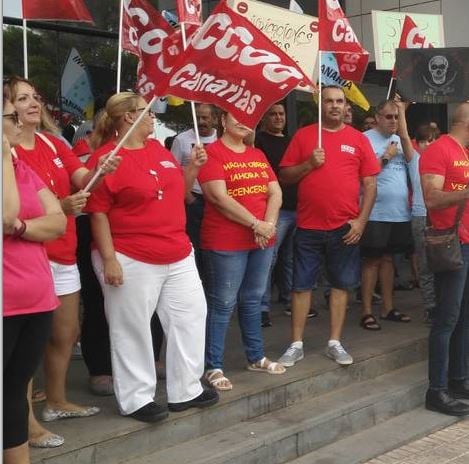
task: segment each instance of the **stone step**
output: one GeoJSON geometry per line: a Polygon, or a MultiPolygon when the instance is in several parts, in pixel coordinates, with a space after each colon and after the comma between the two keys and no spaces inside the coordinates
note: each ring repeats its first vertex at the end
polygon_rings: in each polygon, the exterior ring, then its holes
{"type": "Polygon", "coordinates": [[[315,398],[305,399],[292,406],[262,415],[213,433],[143,457],[125,461],[129,464],[256,464],[260,463],[281,464],[373,426],[413,409],[422,404],[426,383],[426,362],[420,362],[370,380],[359,382],[315,398]]]}
{"type": "Polygon", "coordinates": [[[400,415],[363,431],[340,440],[289,462],[289,464],[361,464],[394,449],[399,448],[413,441],[457,422],[457,418],[429,411],[420,406],[414,410],[400,415]]]}
{"type": "MultiPolygon", "coordinates": [[[[304,360],[284,375],[273,376],[245,371],[240,352],[227,352],[227,357],[232,355],[231,364],[237,368],[227,372],[235,387],[233,391],[223,393],[219,404],[205,410],[191,410],[176,414],[171,414],[167,420],[155,425],[144,424],[118,415],[114,398],[93,398],[93,402],[102,408],[101,414],[92,418],[63,421],[46,424],[50,430],[65,436],[66,442],[61,448],[31,451],[32,463],[63,464],[113,464],[168,448],[290,406],[295,405],[335,390],[374,378],[425,359],[427,347],[426,337],[428,329],[419,324],[399,325],[391,324],[377,336],[356,326],[350,328],[350,341],[347,345],[354,356],[355,363],[347,368],[340,367],[322,354],[327,335],[327,318],[318,318],[323,320],[315,321],[313,329],[317,338],[310,338],[304,360]],[[324,333],[318,338],[318,330],[324,333]]],[[[71,400],[83,404],[90,403],[90,398],[86,391],[86,373],[82,365],[75,362],[72,368],[73,379],[69,383],[75,388],[71,400]],[[78,364],[81,370],[76,371],[78,364]]],[[[281,354],[288,338],[286,327],[279,324],[274,329],[279,332],[269,332],[275,336],[266,340],[267,350],[281,354]]],[[[159,388],[159,400],[165,401],[164,392],[159,388]]]]}

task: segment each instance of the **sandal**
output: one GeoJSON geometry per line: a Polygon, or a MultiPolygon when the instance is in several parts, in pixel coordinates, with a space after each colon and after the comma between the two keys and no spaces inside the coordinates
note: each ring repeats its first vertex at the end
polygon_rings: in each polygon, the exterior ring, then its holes
{"type": "Polygon", "coordinates": [[[205,381],[212,387],[219,391],[227,391],[232,390],[233,386],[230,380],[224,376],[223,370],[219,369],[213,369],[207,371],[204,376],[205,381]]]}
{"type": "Polygon", "coordinates": [[[385,316],[380,316],[381,321],[382,320],[386,320],[390,321],[397,322],[407,323],[411,321],[410,317],[394,309],[393,309],[385,316]]]}
{"type": "Polygon", "coordinates": [[[46,395],[45,391],[39,389],[33,391],[31,400],[33,404],[41,403],[42,402],[46,400],[46,395]]]}
{"type": "Polygon", "coordinates": [[[380,325],[372,314],[368,314],[364,316],[363,316],[360,321],[360,326],[363,328],[367,330],[373,331],[377,331],[381,330],[381,326],[380,325]]]}
{"type": "Polygon", "coordinates": [[[247,367],[248,370],[258,372],[262,372],[275,375],[284,374],[286,370],[284,366],[279,363],[270,361],[268,358],[264,357],[259,362],[249,364],[247,367]]]}

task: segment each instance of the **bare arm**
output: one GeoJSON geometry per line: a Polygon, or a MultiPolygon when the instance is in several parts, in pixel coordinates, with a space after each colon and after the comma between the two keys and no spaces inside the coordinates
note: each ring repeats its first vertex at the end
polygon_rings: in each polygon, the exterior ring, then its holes
{"type": "Polygon", "coordinates": [[[344,242],[349,245],[358,243],[363,233],[371,211],[375,202],[377,191],[377,180],[376,176],[367,176],[362,179],[363,193],[361,208],[359,215],[356,219],[349,221],[351,228],[349,232],[344,237],[344,242]]]}
{"type": "Polygon", "coordinates": [[[107,160],[108,154],[100,156],[97,166],[91,170],[90,170],[85,167],[80,167],[73,173],[71,177],[71,181],[74,187],[78,190],[84,189],[89,182],[100,168],[102,168],[100,175],[90,190],[93,190],[101,184],[103,177],[107,174],[113,173],[117,169],[119,165],[121,160],[121,156],[114,156],[111,160],[107,160]]]}
{"type": "Polygon", "coordinates": [[[61,236],[65,232],[67,221],[66,217],[62,211],[59,202],[53,193],[45,187],[38,192],[39,199],[44,209],[45,214],[39,217],[25,220],[26,225],[26,229],[21,238],[32,241],[41,242],[53,240],[61,236]]]}
{"type": "Polygon", "coordinates": [[[414,148],[411,141],[408,131],[406,119],[406,110],[409,105],[403,102],[399,100],[395,102],[398,108],[398,134],[401,140],[404,156],[407,162],[411,161],[414,155],[414,148]]]}
{"type": "Polygon", "coordinates": [[[266,212],[264,218],[265,221],[269,223],[276,224],[278,220],[279,210],[282,204],[282,192],[279,184],[276,180],[268,183],[268,198],[266,212]]]}
{"type": "Polygon", "coordinates": [[[111,231],[108,218],[105,213],[94,213],[90,215],[90,220],[93,237],[103,261],[105,283],[116,287],[123,284],[123,274],[121,266],[117,259],[113,243],[111,231]]]}
{"type": "Polygon", "coordinates": [[[434,174],[422,174],[421,179],[422,189],[426,207],[429,209],[440,209],[460,205],[461,203],[469,198],[469,191],[468,189],[451,192],[444,192],[443,189],[445,180],[445,176],[434,174]]]}
{"type": "Polygon", "coordinates": [[[243,206],[227,194],[225,181],[221,180],[215,180],[202,183],[202,189],[206,200],[213,204],[227,219],[240,224],[246,227],[251,228],[257,233],[270,238],[275,233],[275,226],[264,221],[258,219],[243,206]]]}
{"type": "Polygon", "coordinates": [[[13,229],[20,210],[20,201],[12,159],[10,146],[7,139],[3,136],[2,152],[3,164],[3,209],[2,213],[3,219],[3,228],[4,232],[11,233],[13,229]]]}
{"type": "Polygon", "coordinates": [[[281,168],[279,175],[279,180],[284,184],[295,184],[299,182],[302,178],[314,169],[321,167],[325,161],[325,151],[321,148],[316,148],[310,158],[305,161],[299,165],[281,168]]]}
{"type": "Polygon", "coordinates": [[[199,146],[195,146],[192,150],[190,163],[184,168],[185,194],[185,198],[187,203],[191,203],[194,199],[191,193],[194,183],[199,173],[201,167],[206,163],[207,159],[207,154],[202,144],[199,146]]]}

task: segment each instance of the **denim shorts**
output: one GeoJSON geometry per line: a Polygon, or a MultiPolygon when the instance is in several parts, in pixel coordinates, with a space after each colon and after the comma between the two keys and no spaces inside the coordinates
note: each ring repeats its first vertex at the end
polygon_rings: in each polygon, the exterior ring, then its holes
{"type": "Polygon", "coordinates": [[[319,230],[310,230],[298,228],[295,234],[294,243],[294,258],[293,291],[308,291],[315,287],[323,265],[332,288],[343,289],[352,289],[358,287],[360,280],[360,251],[358,245],[346,245],[343,241],[343,236],[350,230],[350,225],[346,224],[338,229],[325,231],[319,230]]]}

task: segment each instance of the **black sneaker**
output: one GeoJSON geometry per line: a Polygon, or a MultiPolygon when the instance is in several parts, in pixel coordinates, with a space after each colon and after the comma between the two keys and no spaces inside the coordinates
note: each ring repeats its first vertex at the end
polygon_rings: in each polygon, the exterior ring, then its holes
{"type": "Polygon", "coordinates": [[[271,327],[272,325],[272,323],[270,317],[270,313],[267,311],[262,311],[261,314],[261,326],[265,328],[267,327],[271,327]]]}
{"type": "Polygon", "coordinates": [[[209,388],[211,389],[206,389],[197,397],[191,400],[185,402],[175,403],[168,403],[168,407],[170,412],[181,412],[188,409],[193,407],[202,408],[210,406],[216,404],[219,400],[219,395],[215,389],[209,388]]]}
{"type": "Polygon", "coordinates": [[[168,408],[159,405],[154,402],[150,402],[136,411],[126,416],[144,422],[156,422],[160,421],[164,419],[168,416],[168,408]]]}

